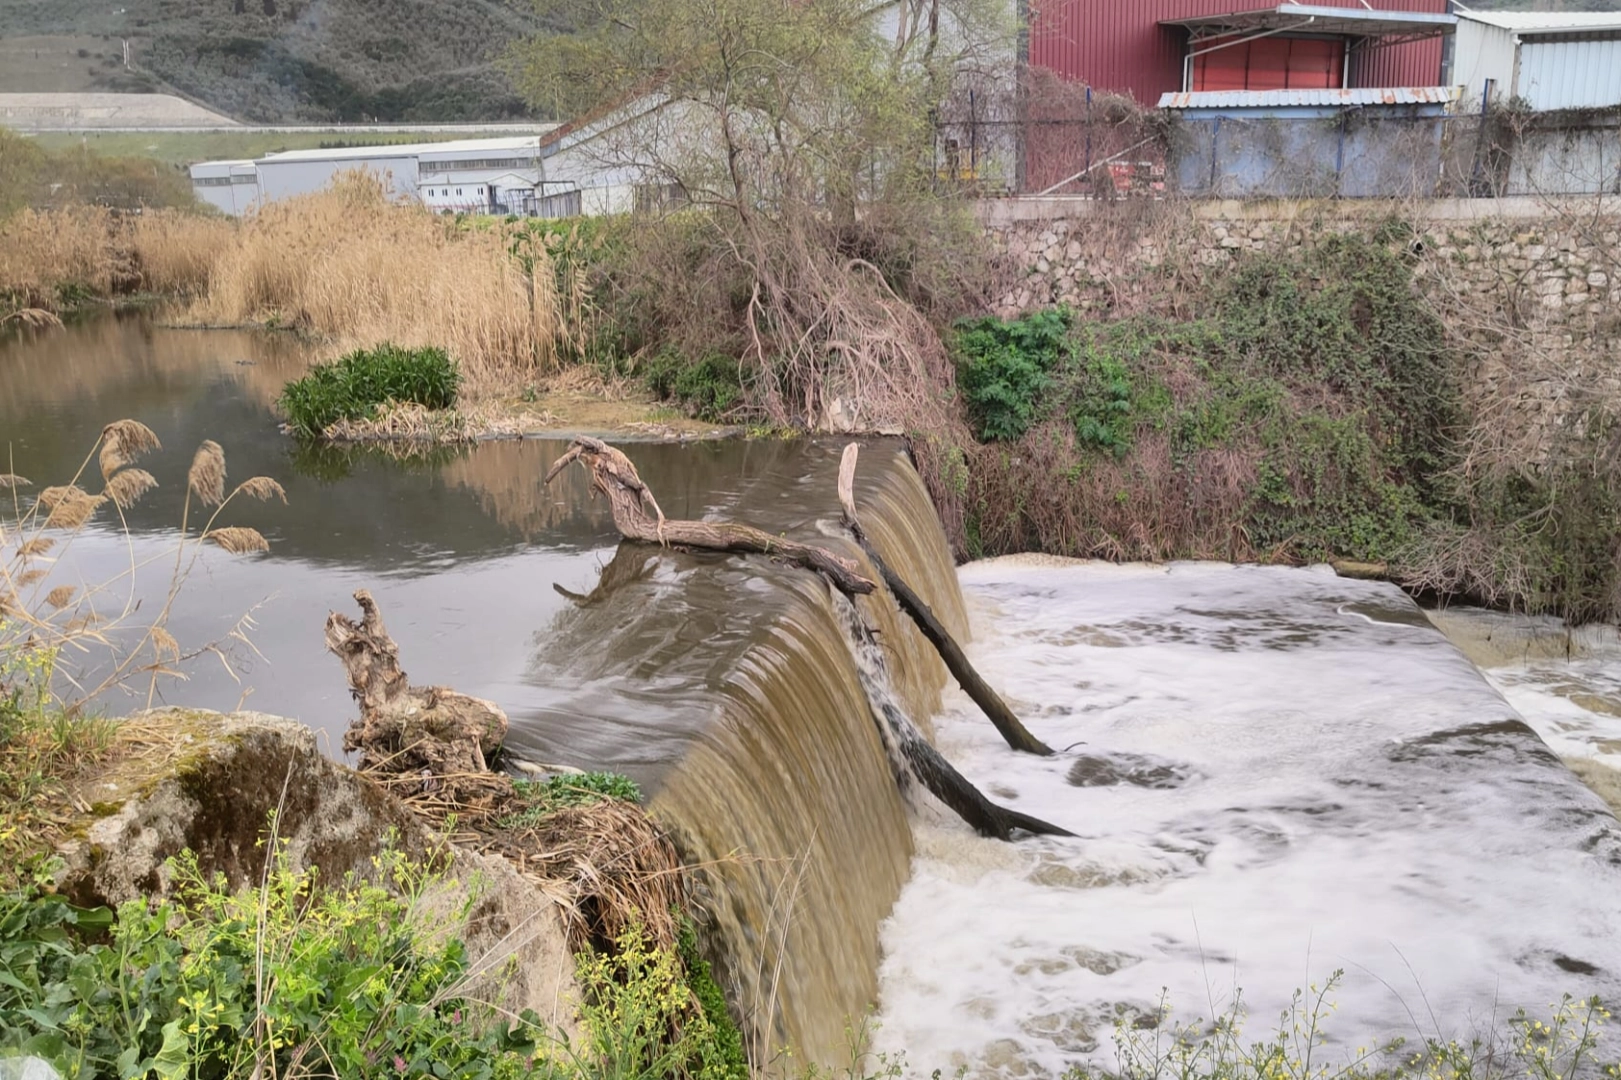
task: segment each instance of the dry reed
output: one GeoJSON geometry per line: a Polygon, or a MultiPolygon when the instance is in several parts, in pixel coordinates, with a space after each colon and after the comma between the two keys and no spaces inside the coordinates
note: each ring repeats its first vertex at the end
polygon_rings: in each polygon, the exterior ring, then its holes
{"type": "Polygon", "coordinates": [[[326,192],[268,205],[244,222],[233,243],[214,266],[207,295],[192,308],[190,321],[212,326],[275,322],[331,341],[343,349],[371,347],[387,341],[408,347],[444,347],[461,368],[464,390],[472,394],[509,392],[514,382],[529,379],[552,365],[563,323],[551,260],[539,245],[522,261],[511,254],[512,236],[504,227],[468,227],[419,207],[392,203],[376,179],[359,174],[341,178],[326,192]]]}
{"type": "MultiPolygon", "coordinates": [[[[0,223],[0,293],[9,293],[21,309],[46,315],[58,308],[60,290],[67,286],[101,298],[135,292],[196,293],[205,288],[213,262],[236,227],[228,221],[175,211],[159,210],[133,214],[96,206],[73,206],[54,210],[23,210],[0,223]]],[[[33,325],[49,325],[39,316],[11,313],[33,325]]]]}
{"type": "MultiPolygon", "coordinates": [[[[0,665],[47,656],[46,668],[65,650],[80,658],[99,651],[107,656],[90,686],[63,672],[63,687],[71,685],[77,696],[71,701],[58,697],[59,687],[50,681],[40,689],[55,708],[72,715],[108,689],[145,678],[149,701],[160,677],[178,674],[175,665],[209,652],[226,661],[227,638],[251,646],[244,634],[251,621],[245,617],[223,638],[185,652],[165,626],[175,599],[189,577],[204,541],[236,554],[269,550],[265,536],[250,528],[214,524],[237,495],[266,501],[286,496],[281,484],[268,477],[254,477],[226,492],[224,452],[211,441],[200,448],[189,481],[192,496],[216,507],[195,531],[182,519],[180,537],[173,547],[167,598],[155,615],[135,617],[140,608],[135,579],[157,559],[133,560],[129,568],[105,581],[75,585],[52,583],[47,579],[61,572],[81,529],[109,504],[121,514],[159,485],[156,477],[132,463],[161,446],[155,433],[136,420],[123,420],[107,425],[70,482],[43,488],[30,504],[14,500],[8,513],[0,514],[0,648],[0,665]],[[102,491],[93,494],[84,486],[93,461],[104,475],[102,491]]],[[[8,474],[8,487],[21,488],[29,484],[22,477],[8,474]]]]}

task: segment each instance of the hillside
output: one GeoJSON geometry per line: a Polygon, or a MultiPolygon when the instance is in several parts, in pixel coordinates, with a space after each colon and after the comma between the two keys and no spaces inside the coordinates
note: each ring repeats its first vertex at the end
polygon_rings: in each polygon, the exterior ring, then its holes
{"type": "Polygon", "coordinates": [[[474,121],[523,117],[527,111],[496,62],[513,40],[543,27],[526,0],[0,0],[0,47],[24,63],[0,65],[0,91],[34,91],[46,77],[57,90],[170,89],[249,122],[474,121]],[[131,39],[136,71],[123,70],[121,37],[131,39]]]}

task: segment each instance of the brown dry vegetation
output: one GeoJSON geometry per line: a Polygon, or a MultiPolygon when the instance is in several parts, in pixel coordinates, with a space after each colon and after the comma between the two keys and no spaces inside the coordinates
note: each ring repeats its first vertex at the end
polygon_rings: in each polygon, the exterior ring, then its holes
{"type": "Polygon", "coordinates": [[[26,209],[0,221],[0,306],[54,311],[86,297],[102,298],[145,292],[186,295],[196,293],[206,286],[212,261],[232,236],[232,222],[173,210],[152,210],[137,214],[96,206],[72,206],[54,210],[26,209]]]}
{"type": "Polygon", "coordinates": [[[464,386],[474,394],[502,392],[554,369],[563,327],[550,263],[543,251],[535,253],[532,273],[508,252],[512,236],[500,226],[470,227],[418,207],[393,204],[376,181],[353,175],[323,193],[272,204],[243,222],[212,264],[208,289],[184,318],[200,325],[268,324],[296,329],[346,349],[370,347],[388,341],[407,347],[435,346],[445,349],[460,367],[464,386]]]}

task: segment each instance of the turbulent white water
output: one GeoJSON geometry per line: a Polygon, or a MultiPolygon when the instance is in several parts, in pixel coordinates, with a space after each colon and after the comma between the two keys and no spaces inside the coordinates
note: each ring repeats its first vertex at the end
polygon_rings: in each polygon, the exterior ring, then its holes
{"type": "Polygon", "coordinates": [[[935,723],[939,747],[994,799],[1075,830],[1079,839],[996,844],[945,821],[922,825],[913,876],[884,929],[878,1050],[904,1051],[913,1071],[966,1068],[971,1076],[1055,1076],[1082,1059],[1111,1066],[1115,1018],[1154,1012],[1164,989],[1177,1019],[1193,1021],[1226,1011],[1241,987],[1255,1036],[1273,1029],[1292,992],[1345,970],[1328,1029],[1336,1055],[1395,1036],[1464,1035],[1493,1026],[1519,1007],[1543,1012],[1564,993],[1615,996],[1621,982],[1621,831],[1602,802],[1574,779],[1475,668],[1397,589],[1312,571],[1187,564],[1163,568],[1001,559],[962,570],[976,636],[970,656],[1059,756],[1048,760],[1010,752],[961,694],[953,694],[935,723]]]}
{"type": "Polygon", "coordinates": [[[1431,617],[1467,651],[1488,678],[1557,754],[1567,758],[1591,758],[1615,768],[1621,768],[1621,628],[1597,625],[1569,631],[1559,620],[1524,618],[1476,609],[1453,609],[1431,617]]]}

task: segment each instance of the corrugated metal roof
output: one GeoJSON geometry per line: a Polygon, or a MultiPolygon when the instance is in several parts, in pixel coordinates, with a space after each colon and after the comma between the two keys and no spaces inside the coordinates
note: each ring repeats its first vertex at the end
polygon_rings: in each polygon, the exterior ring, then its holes
{"type": "Polygon", "coordinates": [[[1159,100],[1159,107],[1171,109],[1224,108],[1231,107],[1257,108],[1435,104],[1446,104],[1456,99],[1459,92],[1456,87],[1401,87],[1395,88],[1307,89],[1290,90],[1186,92],[1166,93],[1159,100]]]}
{"type": "Polygon", "coordinates": [[[1449,32],[1458,19],[1452,14],[1415,11],[1382,11],[1373,9],[1282,3],[1271,7],[1164,20],[1164,24],[1183,27],[1203,37],[1268,30],[1353,36],[1386,37],[1422,36],[1449,32]]]}
{"type": "Polygon", "coordinates": [[[381,144],[341,148],[326,148],[286,151],[268,154],[261,161],[270,164],[306,161],[390,159],[447,153],[457,155],[472,153],[530,148],[538,148],[541,135],[407,144],[381,144]]]}
{"type": "Polygon", "coordinates": [[[1458,17],[1524,34],[1551,33],[1581,33],[1611,31],[1621,31],[1621,11],[1595,12],[1474,12],[1459,9],[1458,17]]]}
{"type": "MultiPolygon", "coordinates": [[[[1203,15],[1220,14],[1266,1],[1220,0],[1044,0],[1031,4],[1029,60],[1033,66],[1049,69],[1066,79],[1087,83],[1099,90],[1128,92],[1145,105],[1155,102],[1163,92],[1180,90],[1183,84],[1183,59],[1187,50],[1187,31],[1163,23],[1203,15]]],[[[1386,47],[1354,50],[1353,75],[1362,85],[1417,86],[1440,82],[1442,41],[1440,36],[1386,47]]],[[[1447,12],[1447,0],[1367,0],[1375,11],[1447,12]]]]}

